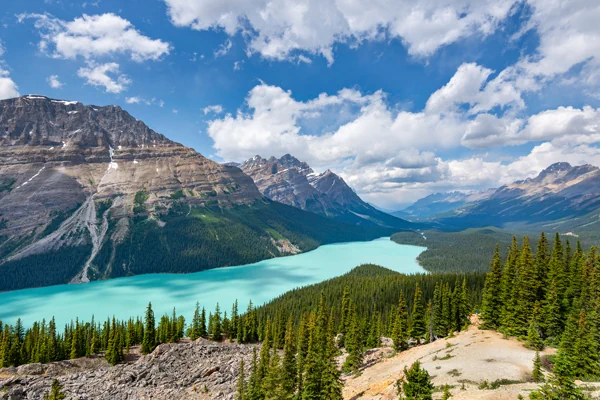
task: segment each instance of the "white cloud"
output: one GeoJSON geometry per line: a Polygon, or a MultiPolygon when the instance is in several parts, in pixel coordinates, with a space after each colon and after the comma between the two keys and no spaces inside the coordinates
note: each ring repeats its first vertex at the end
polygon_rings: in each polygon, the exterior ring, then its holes
{"type": "Polygon", "coordinates": [[[0,56],[4,55],[5,50],[4,49],[2,42],[0,40],[0,56]]]}
{"type": "Polygon", "coordinates": [[[174,25],[199,30],[222,29],[231,36],[241,31],[249,38],[248,52],[261,54],[265,58],[281,60],[288,59],[297,60],[293,53],[298,50],[325,57],[329,63],[333,63],[333,47],[336,42],[354,42],[358,44],[364,40],[383,40],[387,38],[398,38],[405,43],[411,55],[422,57],[431,55],[441,47],[475,34],[484,36],[492,33],[506,17],[517,0],[425,0],[417,2],[409,0],[371,2],[368,8],[360,0],[323,0],[319,2],[283,0],[231,0],[226,2],[219,0],[164,0],[168,7],[168,13],[174,25]]]}
{"type": "Polygon", "coordinates": [[[163,108],[165,104],[166,103],[162,100],[159,100],[159,107],[163,108]]]}
{"type": "MultiPolygon", "coordinates": [[[[387,105],[385,94],[380,91],[370,94],[364,94],[354,89],[344,89],[333,95],[322,94],[305,102],[295,100],[290,92],[277,87],[261,83],[250,91],[247,100],[248,112],[239,111],[235,116],[230,114],[209,122],[208,131],[218,155],[228,160],[240,161],[255,154],[280,155],[289,152],[316,165],[325,165],[351,159],[356,167],[395,159],[402,151],[419,148],[420,150],[455,147],[460,143],[466,124],[462,117],[451,113],[447,115],[419,112],[395,111],[387,105]],[[346,120],[331,129],[305,132],[301,121],[322,120],[337,116],[349,110],[346,120]]],[[[425,156],[431,164],[432,157],[429,152],[425,156]]],[[[401,163],[397,160],[389,162],[401,163]]]]}
{"type": "Polygon", "coordinates": [[[517,145],[529,142],[546,141],[569,144],[595,143],[600,142],[600,108],[595,109],[588,105],[580,109],[569,106],[543,111],[524,120],[507,117],[499,118],[493,115],[485,114],[478,115],[476,119],[470,122],[462,139],[462,144],[467,147],[474,148],[486,148],[496,146],[517,145]]]}
{"type": "Polygon", "coordinates": [[[86,67],[80,68],[77,73],[79,77],[86,79],[88,85],[103,87],[107,93],[119,93],[126,90],[131,81],[126,75],[120,74],[118,64],[113,62],[114,63],[107,63],[98,65],[91,63],[86,67]],[[112,78],[109,74],[116,75],[112,78]]]}
{"type": "Polygon", "coordinates": [[[176,109],[172,109],[172,113],[174,114],[178,114],[179,111],[176,109]]]}
{"type": "Polygon", "coordinates": [[[48,14],[22,14],[18,16],[19,21],[29,18],[36,19],[35,26],[38,30],[42,39],[39,44],[40,50],[57,58],[74,59],[79,56],[88,60],[120,54],[128,54],[133,61],[157,60],[170,53],[171,48],[169,44],[159,39],[152,39],[141,34],[129,21],[111,13],[97,15],[84,15],[71,21],[65,21],[54,17],[48,14]]]}
{"type": "Polygon", "coordinates": [[[128,104],[138,104],[143,101],[139,97],[133,96],[135,97],[127,97],[125,98],[125,102],[128,104]]]}
{"type": "Polygon", "coordinates": [[[203,113],[206,115],[210,113],[220,114],[223,113],[224,110],[222,106],[220,105],[213,105],[203,108],[203,113]]]}
{"type": "Polygon", "coordinates": [[[50,87],[54,89],[58,89],[62,88],[64,84],[59,80],[59,76],[57,75],[50,75],[46,80],[50,87]]]}
{"type": "Polygon", "coordinates": [[[232,41],[230,40],[226,40],[216,51],[215,49],[214,56],[216,57],[220,57],[226,55],[231,50],[232,46],[232,41]]]}
{"type": "Polygon", "coordinates": [[[11,79],[8,71],[2,68],[2,66],[0,63],[0,100],[17,97],[19,96],[18,87],[15,82],[11,79]]]}

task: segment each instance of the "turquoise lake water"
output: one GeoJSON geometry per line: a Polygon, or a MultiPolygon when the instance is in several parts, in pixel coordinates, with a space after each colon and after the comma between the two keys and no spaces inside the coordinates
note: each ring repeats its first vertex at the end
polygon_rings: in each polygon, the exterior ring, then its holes
{"type": "Polygon", "coordinates": [[[88,322],[93,314],[98,322],[114,315],[118,319],[126,319],[132,316],[142,316],[149,301],[151,300],[157,321],[163,313],[169,313],[176,307],[178,315],[182,314],[190,322],[197,301],[209,311],[214,310],[216,303],[220,303],[221,310],[230,312],[232,303],[237,299],[241,310],[245,310],[250,299],[256,305],[260,305],[291,289],[320,282],[344,274],[360,264],[370,263],[377,264],[402,273],[416,273],[425,271],[417,264],[416,257],[426,248],[396,244],[387,237],[368,242],[355,242],[325,245],[309,252],[297,255],[266,260],[252,264],[216,269],[190,274],[150,274],[75,285],[62,285],[0,293],[0,320],[12,324],[20,317],[25,326],[30,326],[34,321],[55,316],[58,327],[76,317],[88,322]]]}

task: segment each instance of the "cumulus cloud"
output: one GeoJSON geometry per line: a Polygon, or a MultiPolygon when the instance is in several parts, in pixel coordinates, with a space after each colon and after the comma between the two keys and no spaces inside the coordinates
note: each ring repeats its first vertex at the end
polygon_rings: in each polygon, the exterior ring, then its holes
{"type": "Polygon", "coordinates": [[[126,75],[120,73],[118,64],[113,62],[112,63],[98,64],[91,63],[86,67],[80,68],[77,73],[79,77],[86,79],[87,84],[104,88],[107,93],[119,93],[127,89],[131,81],[126,75]]]}
{"type": "Polygon", "coordinates": [[[0,63],[0,100],[17,97],[19,96],[18,87],[14,81],[10,78],[10,74],[7,70],[3,69],[0,63]]]}
{"type": "Polygon", "coordinates": [[[576,144],[600,142],[600,108],[594,108],[590,106],[585,106],[579,109],[571,106],[561,107],[554,109],[546,110],[530,116],[526,120],[507,117],[499,118],[493,115],[487,114],[478,115],[476,119],[470,122],[462,139],[462,144],[467,147],[474,148],[486,148],[496,146],[517,145],[529,142],[546,141],[554,141],[555,143],[576,144]]]}
{"type": "Polygon", "coordinates": [[[47,77],[46,81],[50,87],[54,89],[58,89],[62,88],[64,84],[59,80],[59,76],[57,75],[52,75],[48,77],[47,77]]]}
{"type": "Polygon", "coordinates": [[[233,0],[225,2],[218,0],[164,0],[167,5],[169,17],[174,25],[199,30],[222,29],[231,36],[241,31],[249,38],[248,52],[261,54],[264,58],[298,60],[295,52],[300,51],[323,56],[330,63],[334,62],[333,47],[336,42],[353,42],[358,44],[365,40],[382,40],[395,37],[405,43],[410,54],[419,57],[429,56],[442,47],[474,34],[485,35],[491,34],[506,17],[517,0],[426,0],[422,1],[402,0],[394,2],[373,2],[366,10],[363,2],[356,0],[337,1],[325,0],[319,2],[282,0],[233,0]]]}
{"type": "Polygon", "coordinates": [[[111,13],[97,15],[84,15],[71,21],[65,21],[47,14],[22,14],[18,16],[19,22],[29,18],[35,19],[35,26],[38,30],[41,37],[38,47],[43,52],[57,58],[72,59],[82,57],[88,60],[119,54],[128,54],[133,61],[157,60],[170,53],[171,48],[169,44],[159,39],[152,39],[141,34],[129,21],[111,13]]]}

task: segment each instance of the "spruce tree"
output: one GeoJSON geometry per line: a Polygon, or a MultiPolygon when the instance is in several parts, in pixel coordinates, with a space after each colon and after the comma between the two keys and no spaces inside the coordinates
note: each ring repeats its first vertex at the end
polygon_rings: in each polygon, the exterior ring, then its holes
{"type": "Polygon", "coordinates": [[[155,349],[156,345],[156,333],[154,313],[152,309],[151,303],[149,303],[147,307],[145,318],[144,335],[142,343],[141,350],[142,354],[149,354],[155,349]]]}
{"type": "Polygon", "coordinates": [[[262,381],[262,389],[265,400],[281,400],[286,398],[286,393],[283,387],[283,376],[280,363],[280,358],[277,350],[275,349],[269,358],[268,368],[262,381]]]}
{"type": "Polygon", "coordinates": [[[426,369],[422,368],[419,361],[415,361],[412,365],[410,369],[404,368],[404,377],[397,382],[398,391],[401,396],[403,393],[405,399],[410,400],[432,400],[432,394],[434,390],[434,386],[431,382],[431,378],[426,369]]]}
{"type": "Polygon", "coordinates": [[[346,373],[351,373],[355,374],[358,373],[362,365],[363,355],[363,349],[361,333],[360,324],[354,305],[351,303],[349,317],[351,321],[347,335],[346,344],[347,356],[343,366],[343,371],[346,373]]]}
{"type": "Polygon", "coordinates": [[[246,400],[247,398],[247,384],[245,374],[245,364],[243,359],[241,359],[239,369],[238,379],[236,387],[237,387],[236,400],[246,400]]]}
{"type": "Polygon", "coordinates": [[[408,313],[405,299],[403,294],[400,293],[398,304],[395,317],[394,324],[392,332],[392,339],[394,343],[394,349],[399,352],[408,349],[408,313]]]}
{"type": "Polygon", "coordinates": [[[290,396],[294,394],[297,380],[297,371],[296,348],[293,329],[294,329],[293,318],[294,317],[290,316],[286,327],[284,341],[284,354],[282,364],[282,370],[283,380],[282,385],[286,395],[290,396]]]}
{"type": "Polygon", "coordinates": [[[501,301],[502,287],[502,267],[499,246],[496,245],[490,267],[490,271],[486,275],[485,283],[483,292],[482,307],[481,312],[484,323],[483,324],[483,328],[490,329],[496,329],[500,326],[500,322],[502,305],[501,301]]]}
{"type": "Polygon", "coordinates": [[[502,292],[501,297],[502,301],[501,322],[500,324],[503,330],[509,334],[513,334],[514,329],[515,313],[517,297],[515,293],[517,276],[517,264],[520,252],[516,237],[513,236],[507,259],[502,274],[502,292]]]}
{"type": "Polygon", "coordinates": [[[212,339],[216,341],[221,341],[222,337],[222,327],[221,314],[220,310],[219,303],[216,303],[215,313],[212,318],[212,339]]]}
{"type": "Polygon", "coordinates": [[[542,371],[542,364],[540,356],[538,351],[536,351],[535,356],[533,363],[532,380],[539,383],[544,381],[544,375],[542,371]]]}
{"type": "Polygon", "coordinates": [[[246,399],[249,400],[259,400],[263,399],[261,382],[258,373],[258,369],[257,348],[253,346],[253,354],[251,366],[251,371],[247,386],[246,399]]]}
{"type": "Polygon", "coordinates": [[[341,304],[340,325],[338,329],[339,333],[341,334],[338,345],[341,347],[345,347],[345,336],[349,327],[350,323],[350,300],[349,287],[345,285],[342,297],[341,304]]]}
{"type": "Polygon", "coordinates": [[[337,363],[336,357],[338,350],[334,341],[334,325],[333,312],[331,312],[329,318],[325,348],[325,361],[323,377],[323,383],[321,393],[323,399],[340,400],[343,398],[342,393],[343,385],[337,363]]]}
{"type": "Polygon", "coordinates": [[[521,253],[517,263],[518,273],[515,291],[517,298],[515,303],[516,307],[514,317],[512,333],[516,335],[525,335],[527,332],[527,326],[532,317],[534,306],[537,300],[538,284],[536,267],[530,245],[528,237],[524,237],[521,253]]]}
{"type": "Polygon", "coordinates": [[[192,324],[190,328],[190,331],[188,335],[192,341],[197,339],[201,336],[200,333],[200,315],[199,302],[197,302],[195,308],[194,314],[192,320],[192,324]]]}
{"type": "Polygon", "coordinates": [[[415,339],[416,339],[419,344],[421,340],[425,335],[426,331],[425,320],[425,307],[423,303],[422,296],[422,292],[418,284],[416,286],[412,312],[411,319],[411,325],[410,336],[415,339]]]}
{"type": "Polygon", "coordinates": [[[540,335],[540,327],[539,320],[541,312],[541,308],[538,301],[536,302],[529,325],[528,329],[527,338],[527,346],[538,351],[543,350],[544,346],[543,340],[540,335]]]}

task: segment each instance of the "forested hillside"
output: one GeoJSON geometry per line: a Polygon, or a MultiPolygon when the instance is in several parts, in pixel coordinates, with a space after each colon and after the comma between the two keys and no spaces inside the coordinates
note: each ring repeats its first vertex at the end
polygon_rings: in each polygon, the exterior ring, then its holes
{"type": "MultiPolygon", "coordinates": [[[[391,239],[397,243],[411,245],[428,247],[418,257],[419,264],[424,267],[427,271],[434,272],[456,273],[477,271],[487,272],[489,268],[489,256],[494,250],[495,246],[499,245],[501,249],[505,249],[511,244],[513,235],[522,236],[527,234],[515,234],[497,228],[490,227],[486,228],[473,228],[458,232],[447,232],[435,230],[429,230],[418,232],[400,232],[392,235],[391,239]]],[[[562,240],[573,245],[579,240],[582,247],[585,251],[598,242],[598,233],[585,231],[579,236],[562,235],[562,240]]],[[[539,232],[530,235],[537,236],[539,232]]]]}
{"type": "MultiPolygon", "coordinates": [[[[393,234],[395,230],[376,226],[362,227],[340,223],[302,210],[265,199],[249,205],[240,205],[232,207],[220,207],[216,204],[202,207],[191,207],[183,203],[174,205],[169,213],[157,218],[140,213],[130,221],[127,234],[116,241],[107,241],[90,264],[89,272],[91,279],[102,279],[146,273],[182,273],[195,272],[213,268],[251,263],[269,258],[287,255],[294,246],[300,251],[308,251],[327,243],[374,239],[393,234]]],[[[0,291],[67,283],[89,256],[91,246],[64,247],[57,251],[34,255],[22,259],[6,262],[0,266],[0,291]]],[[[105,236],[114,237],[120,234],[122,226],[111,222],[105,236]]]]}

